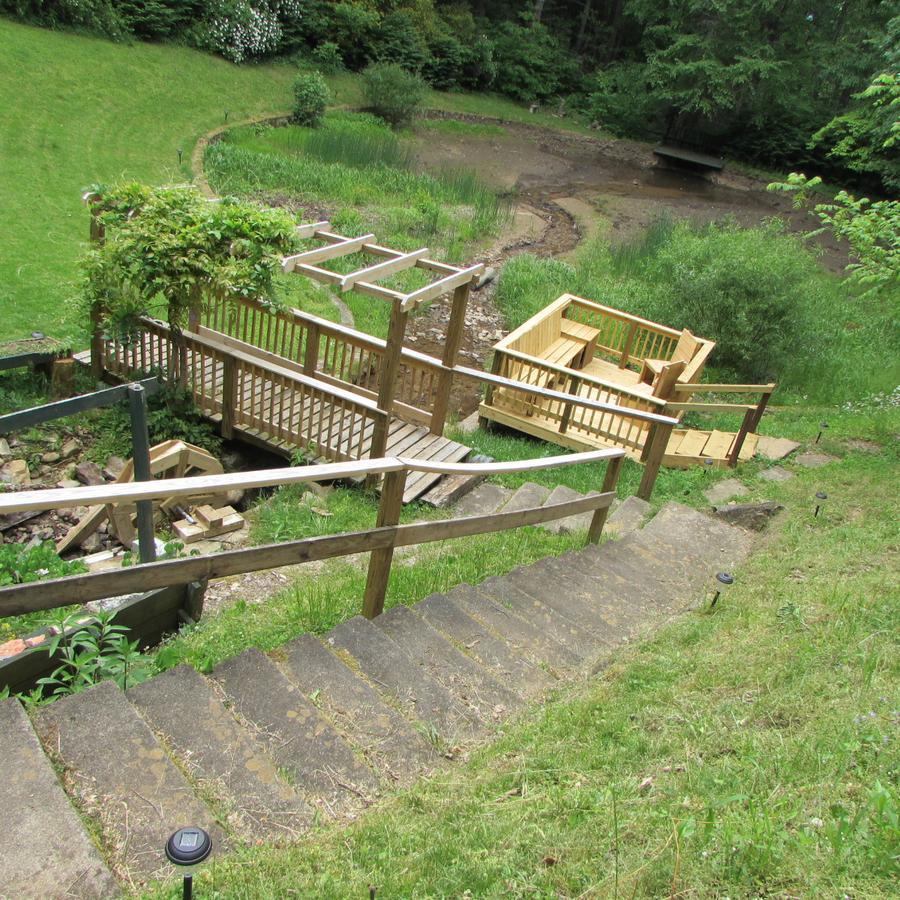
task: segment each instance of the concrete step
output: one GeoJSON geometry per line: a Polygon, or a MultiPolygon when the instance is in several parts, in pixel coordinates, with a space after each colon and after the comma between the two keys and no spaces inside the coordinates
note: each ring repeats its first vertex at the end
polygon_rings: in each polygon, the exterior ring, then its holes
{"type": "Polygon", "coordinates": [[[470,492],[461,498],[454,507],[453,511],[454,517],[467,517],[490,514],[496,511],[513,496],[513,491],[488,482],[482,482],[470,492]]]}
{"type": "Polygon", "coordinates": [[[633,494],[614,506],[610,513],[604,528],[604,532],[619,537],[629,534],[641,528],[644,522],[651,515],[651,507],[648,502],[633,494]]]}
{"type": "Polygon", "coordinates": [[[593,604],[590,599],[569,588],[575,576],[548,560],[541,560],[533,564],[513,570],[504,577],[507,582],[571,621],[583,631],[593,636],[595,649],[599,651],[606,650],[617,642],[617,637],[608,635],[608,626],[598,618],[593,604]]]}
{"type": "Polygon", "coordinates": [[[38,709],[35,725],[45,747],[66,769],[73,793],[84,811],[99,824],[112,868],[139,884],[172,874],[163,851],[170,834],[187,823],[199,825],[209,831],[217,849],[223,847],[225,835],[147,725],[114,682],[108,681],[38,709]]]}
{"type": "Polygon", "coordinates": [[[522,708],[522,699],[501,685],[488,670],[462,653],[449,641],[411,609],[403,605],[394,607],[373,620],[374,624],[407,651],[409,656],[446,688],[480,720],[489,724],[502,722],[512,712],[522,708]]]}
{"type": "MultiPolygon", "coordinates": [[[[582,531],[587,531],[593,516],[593,512],[584,513],[544,523],[540,526],[554,534],[565,534],[582,531]]],[[[559,485],[554,488],[545,501],[544,505],[550,505],[575,500],[598,493],[582,494],[564,485],[559,485]]]]}
{"type": "Polygon", "coordinates": [[[468,654],[495,673],[502,683],[527,700],[540,695],[556,683],[556,679],[531,661],[500,635],[465,612],[462,607],[445,595],[433,594],[412,607],[425,621],[445,635],[468,654]]]}
{"type": "Polygon", "coordinates": [[[584,666],[583,659],[549,635],[546,631],[522,618],[507,606],[478,589],[469,585],[459,585],[447,594],[451,600],[458,603],[475,618],[506,638],[511,644],[539,665],[548,666],[552,672],[571,677],[578,673],[584,666]]]}
{"type": "Polygon", "coordinates": [[[361,672],[377,689],[397,703],[409,717],[422,723],[426,728],[442,738],[451,747],[462,741],[469,740],[483,731],[483,727],[455,697],[387,635],[362,616],[356,616],[333,629],[325,638],[327,645],[348,655],[361,672]]]}
{"type": "Polygon", "coordinates": [[[231,828],[248,840],[257,840],[262,834],[274,837],[293,837],[303,832],[312,823],[313,811],[289,785],[280,780],[275,765],[266,753],[264,745],[237,721],[205,678],[188,665],[181,665],[127,691],[127,696],[156,732],[160,733],[203,794],[221,808],[231,828]]]}
{"type": "Polygon", "coordinates": [[[419,774],[430,770],[440,763],[440,758],[432,747],[409,723],[403,715],[384,703],[368,683],[355,674],[316,638],[307,634],[296,638],[278,651],[279,661],[289,677],[300,689],[366,757],[385,777],[400,785],[408,785],[419,774]]]}
{"type": "Polygon", "coordinates": [[[593,633],[585,630],[571,619],[514,584],[505,576],[495,576],[484,580],[478,586],[478,590],[505,606],[513,613],[548,636],[574,654],[581,662],[582,669],[588,666],[599,649],[605,646],[604,642],[593,633]]]}
{"type": "Polygon", "coordinates": [[[0,700],[0,758],[8,772],[0,781],[0,801],[7,837],[4,842],[0,896],[13,898],[29,896],[51,898],[70,896],[86,898],[106,898],[118,895],[118,888],[101,855],[88,836],[50,764],[23,708],[17,699],[0,700]]]}
{"type": "Polygon", "coordinates": [[[234,712],[255,727],[271,758],[278,768],[289,773],[294,788],[330,818],[347,815],[372,802],[379,791],[378,780],[369,768],[357,758],[350,746],[294,683],[262,651],[251,649],[217,666],[212,674],[232,703],[234,712]]]}
{"type": "Polygon", "coordinates": [[[518,488],[499,510],[503,512],[512,512],[542,506],[550,494],[550,488],[531,482],[526,482],[518,488]]]}

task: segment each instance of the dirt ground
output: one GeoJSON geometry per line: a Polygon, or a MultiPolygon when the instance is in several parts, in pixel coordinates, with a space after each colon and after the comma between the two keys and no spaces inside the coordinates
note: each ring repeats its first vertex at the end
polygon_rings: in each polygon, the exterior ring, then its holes
{"type": "MultiPolygon", "coordinates": [[[[513,219],[502,237],[477,258],[498,272],[508,258],[523,251],[546,257],[568,257],[582,241],[603,233],[612,241],[624,241],[636,236],[660,216],[706,223],[732,218],[744,226],[753,226],[777,215],[795,232],[812,231],[818,223],[806,210],[794,210],[788,196],[766,191],[766,181],[727,167],[720,173],[701,175],[668,166],[654,155],[650,144],[553,131],[528,125],[470,116],[452,117],[501,126],[506,134],[428,134],[417,140],[417,157],[425,169],[464,168],[474,171],[485,182],[513,196],[518,204],[513,219]]],[[[502,316],[492,302],[493,283],[471,294],[460,361],[480,369],[494,343],[506,333],[502,316]]],[[[440,357],[449,314],[449,297],[437,302],[410,322],[407,341],[418,350],[440,357]]],[[[822,264],[832,271],[840,271],[848,262],[846,248],[825,234],[814,239],[822,251],[822,264]]],[[[462,417],[478,407],[478,385],[457,380],[451,406],[462,417]]]]}

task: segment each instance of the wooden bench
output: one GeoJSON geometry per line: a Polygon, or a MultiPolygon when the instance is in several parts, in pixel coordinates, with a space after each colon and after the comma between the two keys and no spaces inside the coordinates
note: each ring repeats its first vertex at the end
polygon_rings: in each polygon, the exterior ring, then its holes
{"type": "MultiPolygon", "coordinates": [[[[576,369],[582,369],[593,357],[599,335],[599,329],[563,318],[560,322],[561,336],[552,341],[539,355],[541,360],[557,366],[576,369]]],[[[555,372],[542,372],[533,383],[538,387],[552,389],[555,382],[555,372]]]]}

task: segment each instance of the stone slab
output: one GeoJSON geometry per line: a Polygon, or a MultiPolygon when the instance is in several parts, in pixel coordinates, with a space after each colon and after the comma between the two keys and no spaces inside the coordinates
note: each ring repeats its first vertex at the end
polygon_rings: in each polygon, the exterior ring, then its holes
{"type": "Polygon", "coordinates": [[[727,478],[713,484],[711,487],[704,491],[704,495],[708,501],[712,506],[717,506],[734,497],[747,495],[750,491],[743,483],[734,478],[727,478]]]}
{"type": "Polygon", "coordinates": [[[410,657],[414,660],[471,710],[472,714],[487,723],[502,722],[510,713],[522,707],[522,699],[501,685],[487,669],[462,653],[434,628],[406,606],[400,605],[375,618],[372,622],[406,650],[410,657]]]}
{"type": "Polygon", "coordinates": [[[731,504],[715,507],[716,516],[729,524],[739,526],[755,531],[761,531],[765,529],[772,518],[785,508],[776,502],[767,500],[753,503],[731,504]]]}
{"type": "Polygon", "coordinates": [[[510,609],[515,614],[564,647],[582,661],[581,669],[586,667],[597,651],[599,640],[593,633],[586,631],[571,619],[511,582],[507,576],[489,578],[478,585],[478,590],[510,609]]]}
{"type": "Polygon", "coordinates": [[[641,527],[650,514],[651,510],[650,503],[632,494],[613,508],[608,518],[603,533],[610,533],[621,537],[634,531],[641,527]]]}
{"type": "Polygon", "coordinates": [[[813,451],[808,451],[797,456],[794,461],[799,465],[805,468],[815,469],[837,460],[837,457],[824,453],[813,451]]]}
{"type": "Polygon", "coordinates": [[[556,679],[520,653],[503,637],[465,612],[460,606],[444,595],[433,594],[412,607],[424,620],[447,636],[483,665],[492,670],[506,686],[527,698],[535,697],[556,683],[556,679]]]}
{"type": "Polygon", "coordinates": [[[758,477],[764,480],[772,482],[783,482],[789,480],[794,477],[794,473],[783,467],[777,465],[760,472],[758,477]]]}
{"type": "Polygon", "coordinates": [[[86,812],[99,821],[114,870],[125,872],[138,884],[173,874],[164,856],[164,845],[170,835],[188,821],[208,830],[217,851],[222,849],[224,836],[208,809],[197,798],[188,782],[169,757],[148,726],[113,681],[107,681],[42,708],[37,712],[36,727],[45,746],[51,748],[69,773],[76,794],[86,812]]]}
{"type": "MultiPolygon", "coordinates": [[[[539,526],[555,534],[566,534],[574,532],[588,530],[594,512],[587,512],[545,523],[539,526]]],[[[578,499],[586,496],[565,485],[558,485],[552,491],[547,498],[544,505],[550,505],[578,499]]]]}
{"type": "Polygon", "coordinates": [[[776,438],[762,435],[758,435],[757,452],[760,455],[771,460],[780,460],[785,458],[799,448],[799,443],[782,438],[776,438]]]}
{"type": "Polygon", "coordinates": [[[438,764],[439,758],[433,748],[408,722],[400,713],[384,703],[369,685],[355,674],[318,640],[311,635],[302,635],[281,648],[283,667],[291,679],[331,720],[382,774],[393,782],[406,785],[418,774],[431,769],[438,764]]]}
{"type": "Polygon", "coordinates": [[[583,666],[582,658],[564,646],[540,628],[521,617],[508,607],[475,587],[463,584],[456,587],[446,595],[453,601],[460,604],[469,614],[506,638],[512,646],[538,664],[547,666],[554,672],[564,675],[575,675],[583,666]]]}
{"type": "Polygon", "coordinates": [[[550,494],[550,488],[531,482],[526,482],[517,489],[506,503],[502,507],[502,512],[513,512],[542,506],[550,494]]]}
{"type": "Polygon", "coordinates": [[[260,741],[242,727],[221,701],[207,680],[188,665],[181,665],[127,691],[127,696],[155,730],[165,735],[167,742],[193,779],[212,795],[226,808],[229,825],[248,839],[257,839],[262,835],[287,837],[298,836],[313,821],[312,809],[278,775],[276,767],[260,741]]]}
{"type": "Polygon", "coordinates": [[[387,635],[362,616],[356,616],[333,629],[325,638],[327,645],[350,655],[364,675],[381,691],[393,698],[409,716],[434,729],[450,746],[474,736],[482,731],[480,724],[457,699],[387,635]]]}
{"type": "Polygon", "coordinates": [[[0,807],[3,811],[5,831],[8,839],[4,840],[0,896],[56,898],[75,896],[86,898],[106,898],[118,895],[118,888],[99,852],[86,833],[43,750],[24,710],[17,699],[0,700],[0,756],[6,773],[0,781],[0,807]]]}
{"type": "Polygon", "coordinates": [[[453,508],[454,517],[466,517],[491,514],[497,510],[512,496],[512,491],[489,482],[483,482],[461,498],[453,508]]]}
{"type": "Polygon", "coordinates": [[[233,710],[256,727],[275,765],[291,774],[295,788],[331,817],[354,811],[371,802],[379,791],[378,780],[367,766],[360,761],[342,737],[300,690],[267,656],[257,649],[251,649],[217,666],[212,674],[233,703],[233,710]]]}

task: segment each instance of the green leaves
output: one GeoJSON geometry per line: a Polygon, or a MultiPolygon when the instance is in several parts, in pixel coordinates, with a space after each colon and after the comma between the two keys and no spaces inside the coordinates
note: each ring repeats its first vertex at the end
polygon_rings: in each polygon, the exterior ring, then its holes
{"type": "Polygon", "coordinates": [[[106,241],[89,252],[83,262],[86,276],[85,299],[88,306],[100,305],[108,330],[126,336],[135,332],[139,317],[150,313],[161,300],[164,307],[163,315],[176,330],[185,327],[191,309],[198,309],[207,295],[236,294],[274,302],[274,283],[281,257],[296,245],[294,221],[288,213],[228,198],[213,203],[191,186],[151,188],[131,182],[104,194],[94,209],[106,231],[106,241]]]}

